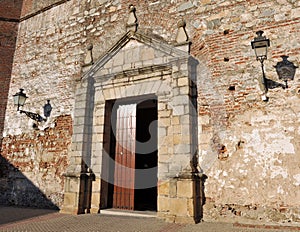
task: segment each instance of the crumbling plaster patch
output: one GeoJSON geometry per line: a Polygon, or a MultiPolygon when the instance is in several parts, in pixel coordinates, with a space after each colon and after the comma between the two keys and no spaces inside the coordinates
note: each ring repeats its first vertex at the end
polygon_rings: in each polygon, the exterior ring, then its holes
{"type": "Polygon", "coordinates": [[[300,186],[300,173],[298,174],[297,174],[293,176],[294,180],[295,180],[293,184],[297,186],[300,186]]]}
{"type": "Polygon", "coordinates": [[[295,114],[291,117],[285,117],[288,113],[283,110],[279,112],[260,110],[250,110],[239,115],[232,119],[231,123],[226,132],[221,133],[219,137],[222,143],[226,147],[228,154],[228,160],[220,160],[216,158],[217,151],[212,151],[200,152],[200,165],[205,168],[204,172],[208,177],[205,189],[207,197],[212,198],[214,202],[244,205],[260,205],[277,206],[280,202],[284,205],[291,205],[295,204],[295,198],[299,202],[300,196],[296,188],[300,183],[299,167],[297,163],[297,148],[296,140],[298,128],[294,126],[297,119],[295,114]],[[208,166],[204,164],[207,160],[211,161],[208,166]],[[295,188],[289,188],[291,182],[295,188]],[[293,195],[293,200],[290,199],[293,195]]]}

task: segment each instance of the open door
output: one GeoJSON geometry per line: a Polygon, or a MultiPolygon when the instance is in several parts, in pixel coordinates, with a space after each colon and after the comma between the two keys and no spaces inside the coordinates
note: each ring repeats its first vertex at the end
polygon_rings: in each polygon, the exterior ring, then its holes
{"type": "Polygon", "coordinates": [[[110,167],[113,178],[113,182],[108,193],[108,206],[117,209],[147,211],[157,211],[157,100],[151,99],[132,104],[127,102],[119,104],[114,106],[112,122],[112,132],[110,137],[111,141],[111,157],[114,161],[110,167]]]}
{"type": "Polygon", "coordinates": [[[157,211],[157,166],[158,162],[157,149],[157,119],[158,115],[157,110],[157,100],[142,101],[137,107],[136,137],[136,149],[135,166],[136,170],[135,177],[135,210],[142,211],[157,211]]]}
{"type": "Polygon", "coordinates": [[[113,208],[121,209],[134,210],[135,168],[135,154],[136,132],[136,112],[137,104],[125,104],[118,106],[116,116],[116,128],[115,135],[116,139],[115,162],[114,180],[113,203],[113,208]]]}

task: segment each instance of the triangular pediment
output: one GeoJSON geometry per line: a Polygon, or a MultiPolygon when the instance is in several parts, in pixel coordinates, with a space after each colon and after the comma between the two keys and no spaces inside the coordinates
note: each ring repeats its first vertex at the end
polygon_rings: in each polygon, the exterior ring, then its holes
{"type": "Polygon", "coordinates": [[[179,59],[186,59],[189,57],[189,53],[169,44],[164,41],[153,36],[145,35],[140,33],[129,31],[116,43],[86,71],[86,72],[81,79],[85,79],[90,76],[95,77],[93,78],[115,75],[119,73],[129,71],[135,69],[147,68],[148,67],[165,66],[179,59]]]}

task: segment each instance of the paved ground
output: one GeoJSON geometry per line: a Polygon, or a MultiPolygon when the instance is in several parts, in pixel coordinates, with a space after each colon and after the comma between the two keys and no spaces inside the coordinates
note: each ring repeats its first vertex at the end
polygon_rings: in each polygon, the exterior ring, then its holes
{"type": "Polygon", "coordinates": [[[276,226],[253,225],[221,223],[213,223],[203,222],[196,225],[182,225],[164,222],[164,221],[151,217],[136,217],[108,215],[99,214],[95,215],[69,215],[58,213],[57,211],[36,209],[6,207],[0,206],[0,231],[12,232],[83,232],[81,231],[90,232],[164,232],[213,232],[273,232],[296,231],[300,231],[300,227],[292,227],[286,226],[282,227],[276,226]]]}

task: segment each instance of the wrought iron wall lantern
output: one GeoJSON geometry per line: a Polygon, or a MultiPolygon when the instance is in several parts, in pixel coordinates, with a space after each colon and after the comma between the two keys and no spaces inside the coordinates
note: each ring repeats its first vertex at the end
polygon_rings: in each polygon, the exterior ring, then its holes
{"type": "Polygon", "coordinates": [[[262,70],[262,80],[261,80],[264,87],[264,95],[262,96],[262,100],[267,101],[268,101],[268,97],[266,95],[268,91],[268,85],[264,70],[264,62],[267,58],[268,47],[270,46],[270,40],[266,38],[266,37],[262,35],[264,32],[260,30],[261,31],[256,32],[257,36],[251,43],[252,49],[254,49],[257,61],[260,61],[262,70]]]}
{"type": "Polygon", "coordinates": [[[291,62],[287,60],[288,58],[288,56],[284,55],[282,56],[281,56],[283,60],[277,63],[276,66],[274,66],[278,75],[279,79],[283,80],[285,83],[285,88],[288,88],[288,84],[286,83],[290,80],[293,80],[294,78],[297,66],[296,66],[291,62]]]}
{"type": "Polygon", "coordinates": [[[47,102],[44,106],[44,117],[36,113],[31,112],[22,110],[20,110],[20,107],[23,107],[27,98],[28,98],[24,92],[23,93],[24,89],[19,89],[21,90],[14,95],[13,94],[14,102],[14,103],[17,107],[17,111],[21,112],[19,113],[24,113],[25,115],[33,120],[38,122],[47,121],[47,119],[50,115],[52,110],[52,107],[50,103],[50,100],[47,100],[47,102]]]}

